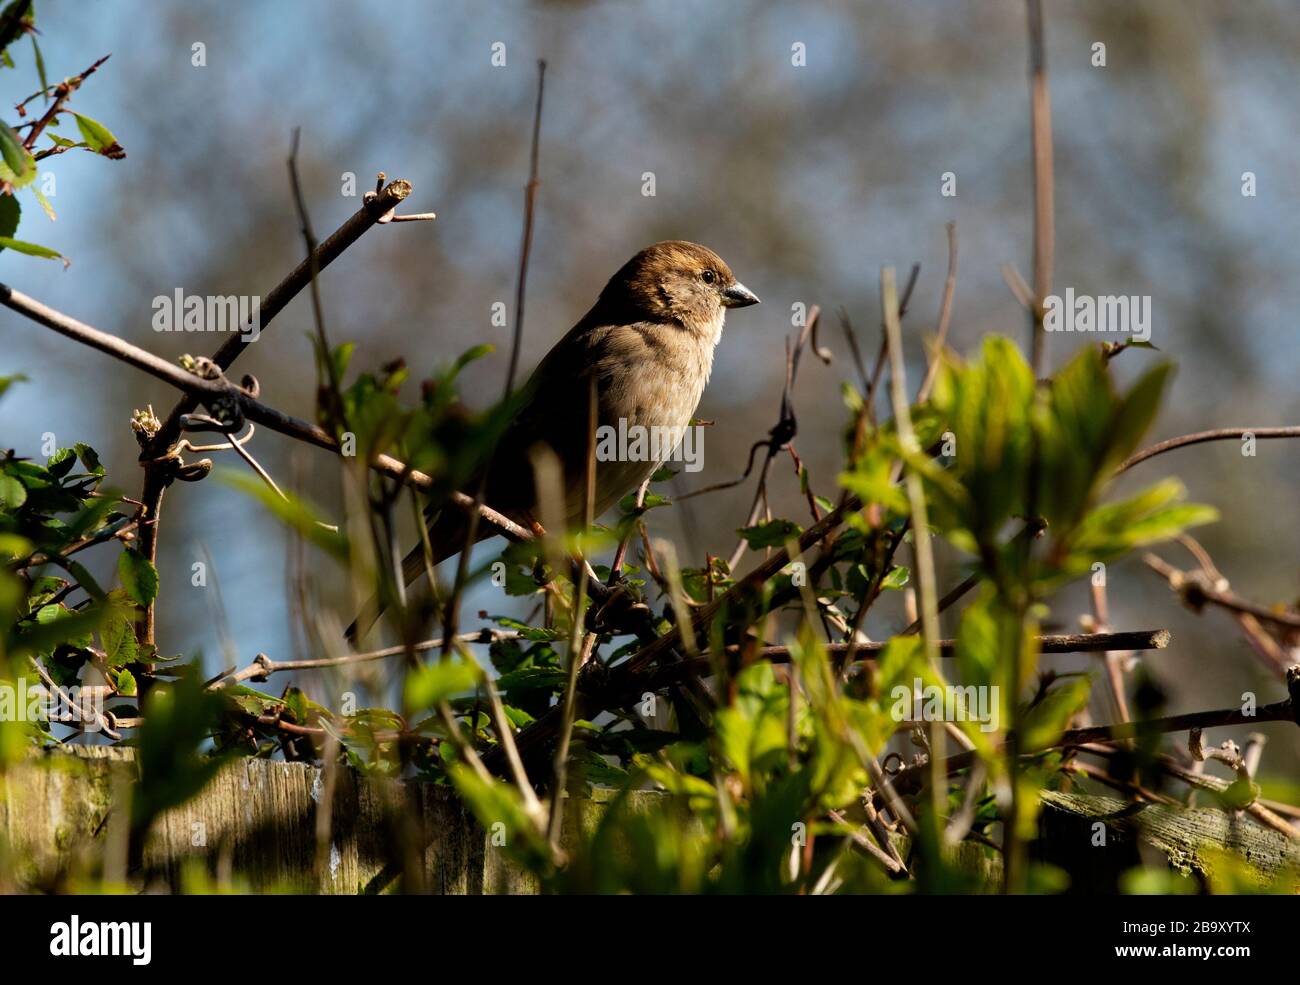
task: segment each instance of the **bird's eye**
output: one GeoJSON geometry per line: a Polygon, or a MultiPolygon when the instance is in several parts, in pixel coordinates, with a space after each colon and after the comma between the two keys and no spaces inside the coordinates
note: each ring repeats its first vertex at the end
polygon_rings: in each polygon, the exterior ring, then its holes
{"type": "Polygon", "coordinates": [[[706,269],[702,275],[704,282],[710,284],[714,283],[716,274],[711,270],[706,269]]]}

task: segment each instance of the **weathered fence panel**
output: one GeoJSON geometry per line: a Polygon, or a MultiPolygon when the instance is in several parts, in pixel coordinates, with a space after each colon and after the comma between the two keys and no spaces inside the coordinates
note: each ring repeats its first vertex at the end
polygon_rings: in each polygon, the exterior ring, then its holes
{"type": "MultiPolygon", "coordinates": [[[[536,879],[516,866],[447,787],[363,777],[346,768],[337,770],[328,840],[317,831],[326,780],[321,768],[298,763],[241,758],[225,765],[199,795],[160,816],[151,827],[132,879],[152,891],[209,891],[217,885],[256,892],[288,891],[333,894],[377,894],[396,888],[401,868],[406,872],[405,890],[443,894],[536,893],[536,879]],[[393,862],[402,845],[420,853],[403,867],[393,862]]],[[[43,753],[0,776],[0,892],[48,889],[74,891],[101,868],[106,882],[127,889],[127,806],[138,771],[130,748],[74,747],[66,751],[43,753]]],[[[1119,799],[1046,792],[1038,855],[1070,872],[1074,891],[1114,891],[1119,874],[1137,863],[1140,845],[1163,853],[1173,868],[1202,873],[1213,863],[1205,846],[1229,847],[1243,855],[1265,877],[1300,866],[1300,843],[1241,814],[1212,808],[1176,809],[1154,805],[1133,806],[1119,799]],[[1093,846],[1094,823],[1106,825],[1106,846],[1093,846]]],[[[575,827],[588,829],[598,820],[612,794],[600,791],[574,808],[575,827]]],[[[996,882],[996,864],[985,873],[996,882]]]]}

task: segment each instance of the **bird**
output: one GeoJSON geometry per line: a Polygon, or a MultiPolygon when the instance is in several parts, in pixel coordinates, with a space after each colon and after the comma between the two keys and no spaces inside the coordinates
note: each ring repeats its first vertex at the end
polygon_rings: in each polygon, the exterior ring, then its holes
{"type": "MultiPolygon", "coordinates": [[[[588,312],[553,346],[515,396],[517,410],[492,454],[462,488],[472,496],[482,485],[485,504],[525,527],[538,517],[539,504],[530,455],[539,444],[552,450],[560,465],[565,529],[581,524],[585,511],[591,413],[591,387],[594,380],[597,429],[676,428],[679,434],[690,424],[711,375],[715,348],[720,342],[727,310],[759,304],[761,300],[736,278],[728,264],[713,250],[688,240],[668,240],[643,248],[613,274],[588,312]]],[[[599,516],[650,477],[662,462],[597,456],[593,515],[599,516]]],[[[461,507],[451,505],[426,515],[435,564],[465,549],[467,515],[461,507]]],[[[418,545],[403,561],[403,576],[408,585],[426,570],[423,552],[418,545]]],[[[378,612],[360,615],[348,635],[373,622],[378,612]]],[[[491,525],[479,523],[475,542],[496,535],[491,525]]]]}

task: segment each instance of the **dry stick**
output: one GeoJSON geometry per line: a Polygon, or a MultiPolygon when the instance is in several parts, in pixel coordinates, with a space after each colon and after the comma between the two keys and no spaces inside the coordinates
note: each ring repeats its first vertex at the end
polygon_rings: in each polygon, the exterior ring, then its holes
{"type": "MultiPolygon", "coordinates": [[[[441,638],[422,641],[411,646],[398,645],[362,653],[347,654],[338,656],[288,661],[274,661],[262,652],[246,667],[219,678],[210,685],[210,689],[218,689],[247,680],[264,681],[270,674],[348,665],[385,659],[405,655],[410,650],[420,652],[441,649],[445,642],[441,638]]],[[[485,628],[479,631],[462,633],[456,639],[457,643],[489,643],[519,638],[519,632],[512,630],[498,630],[485,628]]]]}
{"type": "MultiPolygon", "coordinates": [[[[677,497],[678,502],[698,496],[735,487],[742,484],[750,475],[754,466],[754,458],[759,448],[766,448],[766,454],[761,466],[751,506],[744,526],[751,527],[758,521],[766,501],[768,475],[773,461],[783,448],[789,448],[794,455],[792,443],[797,429],[792,403],[792,393],[803,348],[810,340],[814,353],[829,364],[829,354],[817,346],[816,337],[820,313],[819,306],[813,305],[803,328],[792,347],[787,337],[786,346],[785,373],[777,423],[769,430],[767,438],[756,441],[750,448],[746,467],[740,478],[704,487],[677,497]]],[[[742,536],[728,561],[728,568],[734,571],[746,551],[747,543],[742,536]]]]}
{"type": "Polygon", "coordinates": [[[87,721],[91,721],[106,735],[116,741],[121,739],[120,734],[112,728],[115,723],[111,721],[106,713],[88,713],[67,695],[62,688],[52,678],[41,663],[37,659],[29,657],[29,663],[38,674],[46,688],[58,698],[59,702],[67,707],[83,731],[87,721]]]}
{"type": "MultiPolygon", "coordinates": [[[[1162,755],[1155,758],[1155,765],[1163,772],[1195,788],[1221,793],[1228,788],[1229,783],[1225,780],[1195,772],[1186,768],[1168,756],[1162,755]]],[[[1300,840],[1300,829],[1292,825],[1277,813],[1274,808],[1295,811],[1291,805],[1270,805],[1257,798],[1243,809],[1261,823],[1294,840],[1300,840]]],[[[1093,744],[1080,747],[1080,751],[1107,758],[1117,755],[1121,751],[1114,748],[1093,744]]]]}
{"type": "MultiPolygon", "coordinates": [[[[911,507],[914,552],[920,590],[923,647],[927,663],[937,670],[938,615],[935,570],[925,496],[920,474],[914,469],[905,469],[905,483],[911,507]]],[[[881,270],[881,298],[889,350],[891,393],[895,423],[904,452],[919,454],[919,443],[913,430],[907,393],[894,270],[891,266],[881,270]]],[[[929,730],[931,760],[937,763],[942,750],[943,734],[940,728],[932,724],[929,730]]],[[[938,819],[946,794],[936,774],[932,779],[932,809],[938,819]]]]}
{"type": "MultiPolygon", "coordinates": [[[[1218,709],[1135,722],[1121,723],[1066,730],[1059,739],[1049,746],[1021,753],[1021,758],[1037,756],[1050,749],[1068,747],[1082,747],[1097,743],[1114,743],[1134,739],[1141,736],[1247,724],[1252,725],[1264,722],[1287,721],[1300,725],[1300,668],[1292,668],[1288,675],[1289,698],[1257,707],[1254,714],[1247,715],[1238,708],[1218,709]]],[[[928,763],[904,767],[891,777],[895,788],[912,789],[922,773],[928,770],[928,763]]],[[[972,766],[979,757],[975,752],[962,752],[947,758],[943,767],[949,775],[972,766]]]]}
{"type": "MultiPolygon", "coordinates": [[[[1036,637],[1040,653],[1104,652],[1110,650],[1153,650],[1166,648],[1171,638],[1169,630],[1159,629],[1115,633],[1050,635],[1036,637]]],[[[647,690],[654,690],[695,676],[715,672],[716,666],[709,657],[697,657],[657,669],[638,683],[647,690]]],[[[826,644],[825,649],[829,656],[847,656],[852,651],[861,660],[873,659],[889,645],[889,641],[873,641],[856,644],[826,644]]],[[[754,650],[753,659],[766,660],[774,664],[785,664],[791,661],[791,649],[786,646],[764,646],[754,650]]],[[[946,639],[934,641],[940,657],[955,656],[957,640],[946,639]]],[[[734,660],[740,656],[742,649],[739,645],[730,645],[725,650],[734,660]]]]}
{"type": "Polygon", "coordinates": [[[1221,428],[1202,431],[1167,439],[1134,453],[1116,469],[1117,475],[1150,458],[1175,449],[1202,443],[1225,440],[1239,440],[1247,434],[1259,439],[1292,438],[1300,438],[1300,426],[1282,426],[1280,427],[1234,428],[1221,428]]]}
{"type": "MultiPolygon", "coordinates": [[[[1104,667],[1110,687],[1118,719],[1122,721],[1129,721],[1131,717],[1127,703],[1124,681],[1124,664],[1132,654],[1132,648],[1118,647],[1103,652],[1104,667]]],[[[1092,582],[1090,595],[1093,609],[1094,631],[1100,633],[1110,632],[1108,598],[1104,578],[1100,584],[1092,582]]]]}
{"type": "MultiPolygon", "coordinates": [[[[61,313],[0,282],[0,303],[42,325],[138,368],[176,387],[187,395],[183,403],[194,408],[206,401],[233,401],[246,418],[277,432],[338,454],[342,453],[337,440],[322,428],[284,413],[251,397],[243,390],[223,380],[208,380],[191,373],[149,352],[61,313]]],[[[388,455],[378,454],[371,460],[370,467],[383,474],[400,479],[404,477],[413,485],[429,490],[434,485],[431,478],[388,455]]],[[[503,534],[514,540],[530,540],[532,533],[486,505],[478,507],[479,516],[503,534]]],[[[451,500],[466,510],[475,507],[472,498],[460,492],[452,494],[451,500]]]]}
{"type": "Polygon", "coordinates": [[[894,875],[900,875],[905,871],[902,863],[879,846],[846,820],[842,812],[833,809],[827,814],[837,825],[846,829],[848,836],[852,842],[864,850],[882,864],[888,872],[894,875]]]}
{"type": "Polygon", "coordinates": [[[494,680],[486,671],[482,676],[483,685],[488,697],[491,716],[498,735],[498,739],[510,768],[512,777],[524,800],[526,809],[540,829],[545,820],[545,811],[528,779],[527,773],[514,741],[514,735],[494,680]]]}
{"type": "MultiPolygon", "coordinates": [[[[1048,634],[1039,636],[1035,639],[1042,653],[1102,652],[1113,649],[1153,650],[1167,648],[1172,634],[1166,629],[1117,632],[1073,634],[1048,634]]],[[[773,645],[762,647],[755,651],[755,657],[779,663],[789,659],[790,647],[773,645]]],[[[859,642],[856,652],[873,655],[886,649],[890,641],[859,642]]],[[[941,639],[934,642],[941,657],[955,656],[957,641],[953,639],[941,639]]],[[[825,649],[829,655],[840,655],[849,653],[851,643],[838,644],[826,644],[825,649]]],[[[728,652],[739,653],[739,646],[732,645],[727,648],[728,652]]]]}
{"type": "Polygon", "coordinates": [[[957,242],[955,222],[947,222],[946,227],[948,246],[948,266],[942,298],[933,356],[930,360],[918,394],[918,403],[923,403],[928,397],[937,374],[950,325],[957,270],[957,242]]]}
{"type": "MultiPolygon", "coordinates": [[[[1031,107],[1034,207],[1034,241],[1033,264],[1034,295],[1032,313],[1031,365],[1036,380],[1044,380],[1047,364],[1047,340],[1044,322],[1044,303],[1051,290],[1054,261],[1054,192],[1050,97],[1047,82],[1042,0],[1027,0],[1027,16],[1031,107]]],[[[1011,776],[1009,801],[1010,821],[1004,824],[1003,856],[1006,892],[1019,891],[1023,880],[1023,845],[1018,833],[1020,788],[1015,775],[1018,738],[1014,729],[1016,712],[1012,707],[1013,727],[1007,743],[1008,772],[1011,776]]],[[[1036,439],[1030,461],[1029,486],[1029,516],[1035,515],[1034,492],[1037,486],[1038,454],[1036,439]]],[[[1011,660],[1011,679],[1013,692],[1021,686],[1022,664],[1020,648],[1016,647],[1011,660]]],[[[1026,540],[1023,557],[1028,562],[1033,542],[1026,540]]],[[[1025,609],[1021,607],[1019,618],[1023,627],[1025,609]]]]}
{"type": "Polygon", "coordinates": [[[1166,579],[1173,590],[1180,593],[1189,606],[1195,609],[1207,602],[1236,613],[1249,615],[1257,619],[1290,630],[1300,629],[1300,613],[1276,611],[1249,601],[1227,591],[1220,591],[1202,583],[1192,576],[1168,564],[1152,553],[1144,553],[1142,560],[1151,569],[1166,579]]]}
{"type": "Polygon", "coordinates": [[[619,579],[626,554],[631,538],[642,522],[640,518],[645,514],[644,501],[653,477],[653,473],[639,485],[635,498],[634,511],[635,521],[628,521],[626,533],[620,538],[611,566],[607,584],[611,587],[615,586],[619,579]]]}
{"type": "MultiPolygon", "coordinates": [[[[1231,614],[1254,652],[1271,670],[1284,674],[1288,663],[1286,653],[1276,637],[1264,629],[1256,617],[1248,613],[1232,611],[1231,614]]],[[[1217,567],[1208,552],[1196,539],[1185,533],[1179,535],[1177,539],[1193,556],[1213,589],[1224,592],[1229,591],[1230,583],[1217,567]]]]}
{"type": "Polygon", "coordinates": [[[1050,97],[1047,81],[1043,23],[1042,0],[1028,0],[1028,27],[1029,39],[1034,205],[1034,245],[1033,268],[1035,303],[1033,314],[1032,367],[1036,378],[1041,379],[1045,375],[1047,360],[1047,341],[1043,321],[1043,302],[1050,293],[1054,262],[1054,192],[1050,97]]]}
{"type": "Polygon", "coordinates": [[[32,124],[30,131],[22,143],[28,151],[33,151],[36,141],[40,135],[54,120],[62,110],[65,103],[83,82],[112,56],[106,55],[97,60],[88,68],[81,73],[53,86],[56,97],[45,113],[32,124]]]}

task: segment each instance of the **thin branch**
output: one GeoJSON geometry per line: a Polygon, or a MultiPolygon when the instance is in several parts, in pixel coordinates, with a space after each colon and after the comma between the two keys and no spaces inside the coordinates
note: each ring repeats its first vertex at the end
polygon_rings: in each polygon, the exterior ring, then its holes
{"type": "Polygon", "coordinates": [[[1044,37],[1042,0],[1028,0],[1029,65],[1030,73],[1034,203],[1034,245],[1033,268],[1035,303],[1033,315],[1032,367],[1036,378],[1041,379],[1045,375],[1047,362],[1047,341],[1043,318],[1043,304],[1050,293],[1054,262],[1054,189],[1050,94],[1048,89],[1044,37]]]}
{"type": "MultiPolygon", "coordinates": [[[[249,666],[220,677],[210,685],[210,689],[219,689],[248,680],[264,681],[273,673],[307,670],[369,662],[401,656],[408,653],[408,647],[403,644],[370,651],[339,656],[286,661],[275,661],[260,652],[249,666]]],[[[479,643],[484,644],[520,638],[518,632],[485,628],[479,631],[462,633],[454,639],[459,644],[479,643]]],[[[418,652],[441,649],[445,642],[440,638],[415,643],[409,649],[418,652]]]]}
{"type": "MultiPolygon", "coordinates": [[[[1113,633],[1049,635],[1036,637],[1040,652],[1052,654],[1087,652],[1103,652],[1114,649],[1133,650],[1166,649],[1171,638],[1169,630],[1159,629],[1113,633]]],[[[667,665],[636,679],[636,686],[643,691],[652,691],[701,675],[713,673],[718,669],[711,657],[698,657],[667,665]]],[[[862,662],[873,660],[889,646],[890,640],[852,643],[825,644],[825,652],[832,658],[862,662]]],[[[734,664],[744,654],[747,660],[765,660],[779,665],[791,662],[791,647],[779,645],[764,646],[749,650],[738,645],[728,645],[724,651],[734,664]]],[[[936,641],[938,656],[944,658],[956,657],[957,640],[944,639],[936,641]]]]}
{"type": "Polygon", "coordinates": [[[45,113],[33,123],[29,132],[23,142],[24,147],[29,151],[34,150],[34,146],[41,133],[49,126],[63,109],[66,102],[85,80],[112,56],[106,55],[96,61],[79,75],[71,77],[51,87],[56,97],[45,113]]]}
{"type": "MultiPolygon", "coordinates": [[[[174,386],[186,394],[185,405],[196,408],[200,402],[221,401],[233,402],[246,418],[274,431],[340,455],[341,450],[337,440],[321,427],[293,417],[256,400],[245,391],[223,380],[209,380],[189,372],[146,351],[61,313],[5,285],[0,283],[0,303],[38,323],[144,371],[174,386]]],[[[432,489],[433,479],[388,455],[377,454],[370,463],[371,468],[390,477],[406,480],[422,489],[432,489]]],[[[478,505],[477,510],[482,519],[509,538],[522,541],[531,539],[531,533],[517,523],[485,505],[478,505]]],[[[473,498],[457,491],[450,499],[463,509],[474,509],[473,498]]]]}
{"type": "MultiPolygon", "coordinates": [[[[911,510],[914,558],[918,574],[922,629],[922,642],[927,664],[934,668],[938,655],[939,619],[937,605],[937,585],[925,494],[920,474],[913,468],[908,468],[904,477],[911,510]]],[[[919,453],[919,444],[913,429],[907,395],[904,360],[893,267],[884,267],[881,272],[881,300],[890,360],[890,391],[898,437],[905,452],[919,453]]],[[[939,786],[937,773],[932,779],[932,809],[937,820],[946,791],[939,786]]],[[[932,760],[936,760],[942,745],[942,729],[932,724],[929,731],[932,760]]]]}
{"type": "Polygon", "coordinates": [[[1202,443],[1226,440],[1239,440],[1246,435],[1250,435],[1257,439],[1300,438],[1300,426],[1283,426],[1277,427],[1242,428],[1222,428],[1202,431],[1164,440],[1135,453],[1122,463],[1116,470],[1117,476],[1138,464],[1158,455],[1180,448],[1202,443]]]}
{"type": "Polygon", "coordinates": [[[1249,601],[1227,591],[1221,591],[1206,584],[1202,579],[1175,568],[1153,554],[1145,553],[1142,559],[1147,566],[1167,580],[1171,589],[1179,593],[1188,606],[1196,610],[1209,603],[1236,613],[1246,614],[1265,622],[1292,630],[1300,629],[1300,613],[1274,610],[1249,601]]]}
{"type": "Polygon", "coordinates": [[[950,325],[957,270],[957,242],[955,222],[948,222],[946,226],[948,246],[948,269],[941,304],[933,354],[918,393],[918,403],[923,403],[928,398],[937,375],[950,325]]]}

